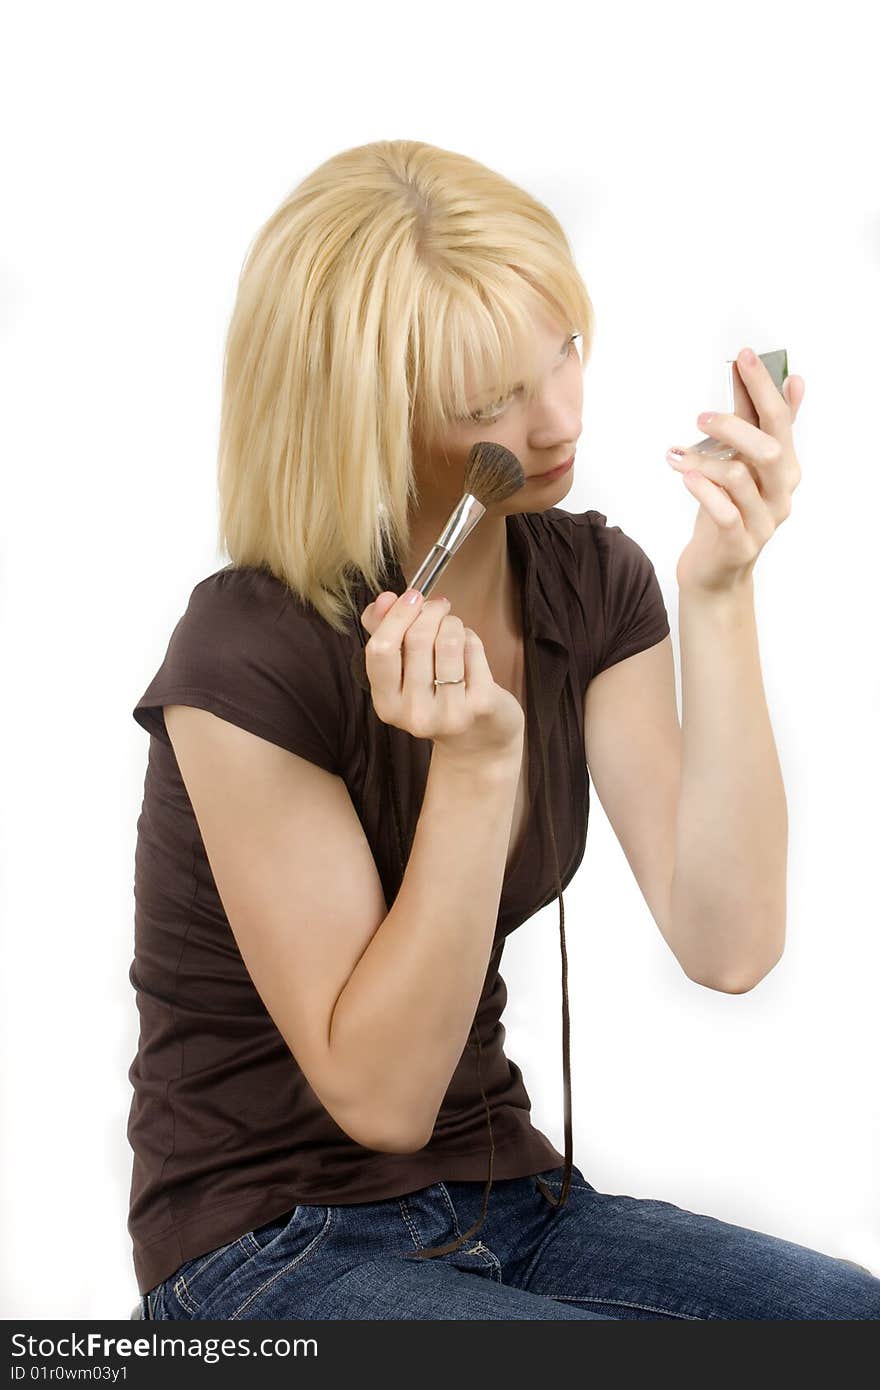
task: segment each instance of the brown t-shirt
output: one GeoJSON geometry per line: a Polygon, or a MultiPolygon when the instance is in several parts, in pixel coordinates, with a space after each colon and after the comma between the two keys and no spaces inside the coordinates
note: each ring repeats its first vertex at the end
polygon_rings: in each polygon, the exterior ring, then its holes
{"type": "MultiPolygon", "coordinates": [[[[197,584],[171,636],[164,661],[132,713],[151,735],[135,858],[135,943],[130,975],[140,1016],[140,1042],[128,1075],[134,1089],[127,1132],[134,1153],[128,1226],[140,1294],[148,1292],[186,1261],[222,1245],[302,1204],[346,1204],[384,1199],[445,1179],[486,1181],[488,1165],[487,1120],[472,1044],[464,1047],[427,1145],[415,1153],[385,1153],[362,1147],[342,1130],[318,1100],[254,987],[229,926],[164,723],[163,704],[196,705],[316,763],[344,780],[373,854],[389,908],[402,880],[386,762],[388,737],[407,845],[412,842],[430,764],[431,742],[380,722],[365,691],[352,676],[352,660],[364,644],[353,619],[341,635],[265,570],[227,566],[197,584]]],[[[493,947],[475,1020],[481,1042],[480,1077],[491,1109],[495,1180],[534,1174],[563,1164],[563,1156],[530,1121],[530,1102],[519,1067],[504,1054],[506,986],[499,969],[506,936],[557,896],[556,869],[546,820],[536,718],[540,715],[550,771],[550,796],[563,888],[581,863],[586,841],[590,790],[583,745],[583,696],[591,677],[616,662],[658,642],[670,632],[663,597],[651,562],[637,543],[595,511],[550,510],[507,516],[508,548],[522,581],[524,633],[537,662],[537,689],[528,684],[529,814],[524,840],[504,878],[493,947]]],[[[405,576],[396,568],[387,587],[403,592],[405,576]]],[[[359,612],[375,596],[363,587],[359,612]]]]}

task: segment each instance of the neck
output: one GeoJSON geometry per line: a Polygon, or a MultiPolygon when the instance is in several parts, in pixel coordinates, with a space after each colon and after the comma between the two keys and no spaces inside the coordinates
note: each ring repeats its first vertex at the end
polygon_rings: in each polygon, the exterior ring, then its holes
{"type": "MultiPolygon", "coordinates": [[[[487,512],[450,561],[437,582],[430,596],[446,595],[450,601],[452,613],[461,618],[463,623],[481,635],[516,627],[516,585],[508,552],[505,514],[497,515],[487,512]]],[[[429,515],[422,509],[411,518],[410,551],[403,563],[403,573],[409,581],[439,536],[449,514],[429,515]]]]}

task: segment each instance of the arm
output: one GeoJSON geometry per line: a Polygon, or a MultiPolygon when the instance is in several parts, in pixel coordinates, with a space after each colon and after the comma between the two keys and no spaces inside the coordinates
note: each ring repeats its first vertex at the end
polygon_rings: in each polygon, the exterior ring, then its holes
{"type": "Polygon", "coordinates": [[[374,1114],[376,1124],[401,1135],[403,1151],[416,1150],[428,1142],[449,1083],[467,1041],[482,991],[495,932],[523,748],[508,758],[490,762],[474,757],[465,765],[450,760],[434,745],[424,798],[402,884],[393,905],[339,997],[331,1021],[330,1045],[339,1071],[357,1079],[366,1128],[374,1114]]]}
{"type": "Polygon", "coordinates": [[[804,394],[804,379],[787,376],[780,392],[765,362],[745,348],[737,356],[738,375],[750,399],[750,416],[705,412],[696,423],[728,448],[720,456],[698,455],[692,450],[666,456],[699,504],[692,535],[675,568],[679,586],[684,726],[681,800],[678,813],[671,913],[679,948],[687,954],[697,979],[719,981],[729,993],[751,988],[779,960],[784,947],[786,907],[787,812],[784,789],[763,690],[754,607],[753,569],[766,543],[791,513],[793,493],[802,478],[791,431],[804,394]]]}
{"type": "Polygon", "coordinates": [[[584,699],[585,750],[592,781],[660,930],[687,975],[707,987],[734,993],[752,988],[779,959],[784,945],[787,820],[784,793],[762,686],[751,584],[746,588],[705,602],[682,592],[679,613],[682,673],[682,725],[678,723],[671,638],[608,667],[589,683],[584,699]]]}
{"type": "Polygon", "coordinates": [[[201,708],[164,706],[165,722],[231,929],[257,991],[316,1095],[341,1128],[360,1144],[385,1152],[412,1152],[426,1143],[470,1030],[482,992],[493,941],[522,756],[522,738],[506,750],[456,763],[435,745],[414,840],[399,893],[389,912],[370,846],[342,778],[201,708]]]}
{"type": "Polygon", "coordinates": [[[752,578],[739,589],[706,597],[682,591],[679,606],[682,682],[682,766],[670,913],[673,945],[693,978],[736,993],[753,986],[777,963],[784,949],[786,910],[787,811],[784,788],[763,688],[755,616],[752,578]]]}

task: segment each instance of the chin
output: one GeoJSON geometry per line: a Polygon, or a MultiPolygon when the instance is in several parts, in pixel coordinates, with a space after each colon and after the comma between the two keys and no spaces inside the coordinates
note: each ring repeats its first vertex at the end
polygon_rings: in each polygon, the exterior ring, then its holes
{"type": "Polygon", "coordinates": [[[573,468],[568,473],[557,479],[544,482],[538,487],[530,488],[527,484],[508,499],[504,505],[514,512],[539,512],[556,505],[570,492],[573,481],[573,468]]]}

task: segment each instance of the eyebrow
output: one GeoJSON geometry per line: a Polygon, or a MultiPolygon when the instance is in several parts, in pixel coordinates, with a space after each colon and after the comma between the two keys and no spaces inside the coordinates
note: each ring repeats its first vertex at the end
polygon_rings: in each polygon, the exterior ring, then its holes
{"type": "MultiPolygon", "coordinates": [[[[469,409],[474,408],[481,402],[491,398],[492,394],[496,388],[492,387],[488,388],[477,397],[472,397],[468,405],[469,409]]],[[[560,350],[565,347],[572,335],[567,333],[562,341],[560,345],[560,350]]],[[[511,391],[517,390],[525,383],[519,382],[512,387],[511,391]]]]}

